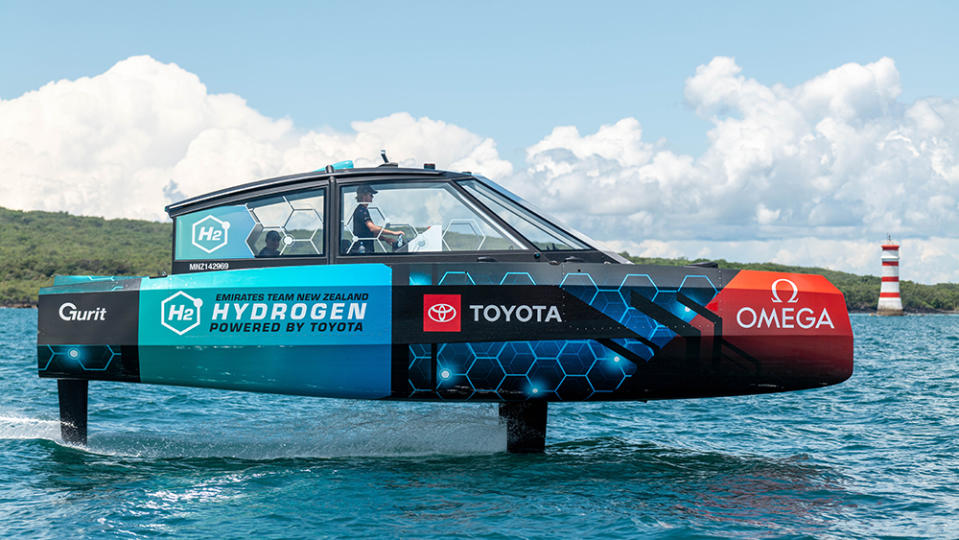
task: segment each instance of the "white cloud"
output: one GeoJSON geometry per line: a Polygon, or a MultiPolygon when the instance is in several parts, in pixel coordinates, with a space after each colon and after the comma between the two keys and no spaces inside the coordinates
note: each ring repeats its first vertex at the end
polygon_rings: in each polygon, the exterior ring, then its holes
{"type": "Polygon", "coordinates": [[[239,95],[209,93],[198,77],[173,64],[164,64],[144,55],[123,60],[99,76],[53,82],[13,100],[0,100],[0,206],[24,209],[63,210],[100,216],[163,219],[162,208],[177,196],[192,196],[239,183],[282,174],[312,170],[343,159],[355,159],[358,163],[375,164],[382,147],[406,166],[432,160],[455,169],[481,170],[495,177],[512,173],[512,165],[498,157],[493,141],[447,123],[400,113],[368,122],[353,122],[351,133],[297,131],[290,119],[271,119],[250,108],[239,95]]]}
{"type": "MultiPolygon", "coordinates": [[[[878,254],[863,255],[888,233],[920,242],[925,254],[933,242],[941,252],[959,228],[959,99],[927,98],[908,104],[898,101],[901,91],[899,74],[892,59],[884,58],[868,65],[846,64],[791,88],[781,85],[765,85],[744,76],[732,58],[716,57],[686,81],[685,99],[698,114],[711,123],[709,148],[699,157],[677,155],[642,138],[642,127],[636,119],[625,119],[582,136],[573,127],[560,127],[527,150],[528,166],[508,185],[592,234],[658,257],[664,242],[693,258],[706,246],[721,246],[732,253],[706,249],[712,257],[791,261],[878,273],[862,261],[877,259],[878,254]],[[807,252],[811,258],[791,256],[792,252],[807,252]],[[753,242],[748,250],[742,240],[753,242]]],[[[946,255],[935,257],[937,267],[923,261],[920,280],[959,279],[959,261],[946,255]]]]}
{"type": "Polygon", "coordinates": [[[641,121],[628,117],[583,135],[574,126],[560,126],[527,149],[526,162],[519,171],[499,156],[494,141],[449,123],[402,113],[352,124],[350,131],[299,131],[290,119],[269,118],[256,112],[238,95],[209,93],[197,75],[144,56],[128,58],[99,76],[53,82],[17,98],[0,102],[0,206],[25,209],[63,210],[110,217],[163,218],[162,206],[180,198],[268,176],[312,170],[348,158],[360,165],[376,165],[381,147],[404,166],[434,161],[440,168],[477,171],[494,178],[589,234],[640,254],[773,261],[878,273],[878,242],[888,233],[905,240],[904,277],[921,281],[959,280],[958,240],[959,220],[959,100],[936,97],[903,103],[899,71],[889,57],[867,64],[845,64],[795,86],[767,85],[747,77],[732,58],[718,57],[698,68],[686,82],[684,96],[689,106],[710,123],[708,150],[696,157],[668,151],[665,141],[645,141],[641,121]]]}
{"type": "MultiPolygon", "coordinates": [[[[898,73],[892,60],[885,58],[869,65],[847,64],[792,88],[764,85],[743,76],[731,58],[716,58],[687,80],[685,96],[690,105],[711,124],[709,150],[697,158],[676,155],[643,141],[640,123],[630,118],[581,137],[574,128],[562,127],[528,149],[527,193],[546,188],[541,203],[556,212],[625,215],[652,213],[657,219],[646,235],[663,240],[694,238],[710,239],[817,236],[831,238],[855,236],[945,234],[959,227],[959,213],[955,201],[959,199],[959,100],[925,99],[907,106],[895,100],[901,93],[898,73]],[[594,189],[606,196],[583,197],[594,189]],[[602,181],[591,180],[598,171],[602,181]]],[[[593,232],[605,237],[613,235],[620,223],[612,218],[593,232]]]]}

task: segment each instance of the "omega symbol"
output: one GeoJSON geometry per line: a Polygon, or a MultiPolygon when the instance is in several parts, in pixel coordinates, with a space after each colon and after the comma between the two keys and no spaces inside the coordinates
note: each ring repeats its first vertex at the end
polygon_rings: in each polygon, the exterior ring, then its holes
{"type": "Polygon", "coordinates": [[[798,287],[792,280],[781,278],[773,282],[771,287],[772,295],[772,303],[782,303],[783,301],[780,297],[777,289],[777,285],[782,282],[784,282],[790,285],[792,290],[791,297],[785,303],[798,303],[798,287]]]}

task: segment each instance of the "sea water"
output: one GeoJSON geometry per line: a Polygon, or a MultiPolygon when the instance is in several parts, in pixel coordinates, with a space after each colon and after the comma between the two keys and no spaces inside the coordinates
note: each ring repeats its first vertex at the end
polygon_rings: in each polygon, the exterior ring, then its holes
{"type": "Polygon", "coordinates": [[[546,455],[506,455],[504,430],[491,404],[425,404],[332,400],[106,382],[90,383],[90,445],[80,449],[59,441],[56,383],[36,377],[36,310],[0,310],[0,536],[42,538],[108,537],[231,538],[397,537],[522,538],[850,537],[857,536],[959,537],[959,316],[854,317],[856,373],[844,384],[816,390],[771,395],[641,403],[551,404],[546,455]]]}

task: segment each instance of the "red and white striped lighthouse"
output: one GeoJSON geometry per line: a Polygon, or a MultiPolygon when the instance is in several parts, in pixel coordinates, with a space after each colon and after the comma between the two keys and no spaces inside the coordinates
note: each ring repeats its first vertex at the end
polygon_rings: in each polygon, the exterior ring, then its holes
{"type": "Polygon", "coordinates": [[[881,287],[877,310],[877,315],[903,315],[903,308],[900,294],[899,279],[899,245],[892,242],[891,238],[887,237],[887,242],[882,245],[882,264],[881,287]]]}

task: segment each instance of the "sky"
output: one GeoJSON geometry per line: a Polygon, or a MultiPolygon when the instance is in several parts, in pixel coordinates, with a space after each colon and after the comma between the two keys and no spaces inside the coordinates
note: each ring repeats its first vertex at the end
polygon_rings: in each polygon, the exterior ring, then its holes
{"type": "Polygon", "coordinates": [[[901,277],[927,283],[959,280],[959,36],[954,30],[959,4],[943,2],[672,3],[458,2],[283,2],[156,2],[38,3],[0,0],[0,207],[164,220],[163,207],[177,199],[268,176],[310,170],[345,159],[374,164],[380,147],[406,166],[436,161],[438,168],[482,172],[613,248],[637,255],[782,262],[878,275],[881,241],[889,234],[903,243],[901,277]]]}

